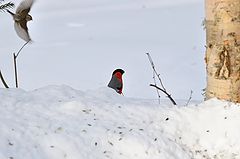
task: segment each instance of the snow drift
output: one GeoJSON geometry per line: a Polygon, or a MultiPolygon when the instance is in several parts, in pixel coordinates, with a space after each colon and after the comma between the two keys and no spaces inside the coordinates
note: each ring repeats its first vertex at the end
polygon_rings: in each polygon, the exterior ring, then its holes
{"type": "Polygon", "coordinates": [[[120,96],[112,90],[108,88],[101,88],[97,90],[87,91],[83,92],[66,86],[49,86],[31,91],[26,91],[19,89],[0,89],[0,153],[0,158],[15,159],[99,159],[107,158],[118,159],[186,159],[192,158],[197,159],[208,158],[225,159],[240,158],[240,140],[238,136],[240,133],[240,112],[239,105],[221,101],[214,99],[197,105],[183,106],[176,107],[166,104],[157,105],[151,100],[134,99],[120,96]]]}

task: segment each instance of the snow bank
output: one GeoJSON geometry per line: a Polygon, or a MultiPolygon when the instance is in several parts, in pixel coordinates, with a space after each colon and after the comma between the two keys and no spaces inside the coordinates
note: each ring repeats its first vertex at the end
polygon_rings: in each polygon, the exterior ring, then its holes
{"type": "Polygon", "coordinates": [[[208,158],[212,158],[231,159],[240,158],[239,151],[240,153],[240,141],[239,137],[240,131],[240,106],[229,102],[223,102],[216,99],[213,99],[206,102],[193,106],[179,108],[175,110],[171,110],[167,112],[169,119],[169,124],[159,126],[165,131],[170,134],[169,138],[176,138],[176,142],[183,146],[190,153],[197,159],[208,158]]]}
{"type": "Polygon", "coordinates": [[[240,134],[240,114],[239,105],[220,101],[214,99],[201,104],[184,107],[179,107],[156,105],[153,101],[127,98],[119,95],[112,90],[107,88],[83,92],[66,86],[49,86],[28,92],[20,89],[0,89],[0,152],[0,158],[15,159],[99,159],[107,158],[118,159],[160,159],[220,158],[227,159],[240,157],[240,140],[237,135],[240,134]]]}

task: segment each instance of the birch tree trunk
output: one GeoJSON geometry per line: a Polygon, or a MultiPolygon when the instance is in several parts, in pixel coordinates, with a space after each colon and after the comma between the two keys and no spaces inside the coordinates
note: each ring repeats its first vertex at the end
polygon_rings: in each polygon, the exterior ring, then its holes
{"type": "Polygon", "coordinates": [[[240,103],[240,0],[205,0],[206,22],[205,21],[206,31],[206,55],[205,57],[207,74],[207,78],[206,99],[210,98],[215,97],[233,102],[237,102],[240,103]]]}

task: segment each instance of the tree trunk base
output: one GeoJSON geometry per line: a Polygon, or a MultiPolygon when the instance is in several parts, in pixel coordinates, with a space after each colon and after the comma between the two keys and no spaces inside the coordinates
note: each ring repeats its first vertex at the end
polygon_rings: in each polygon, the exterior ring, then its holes
{"type": "Polygon", "coordinates": [[[206,94],[206,99],[214,98],[214,97],[219,99],[226,100],[231,102],[240,103],[240,83],[239,79],[238,81],[233,83],[231,80],[216,79],[213,77],[208,77],[207,87],[206,94]]]}

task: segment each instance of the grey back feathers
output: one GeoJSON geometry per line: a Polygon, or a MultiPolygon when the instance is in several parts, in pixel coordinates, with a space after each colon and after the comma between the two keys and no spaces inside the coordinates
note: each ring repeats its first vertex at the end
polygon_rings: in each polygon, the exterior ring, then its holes
{"type": "Polygon", "coordinates": [[[112,88],[113,89],[118,92],[121,87],[122,89],[122,83],[118,80],[116,76],[112,76],[112,77],[108,85],[108,87],[112,88]]]}

